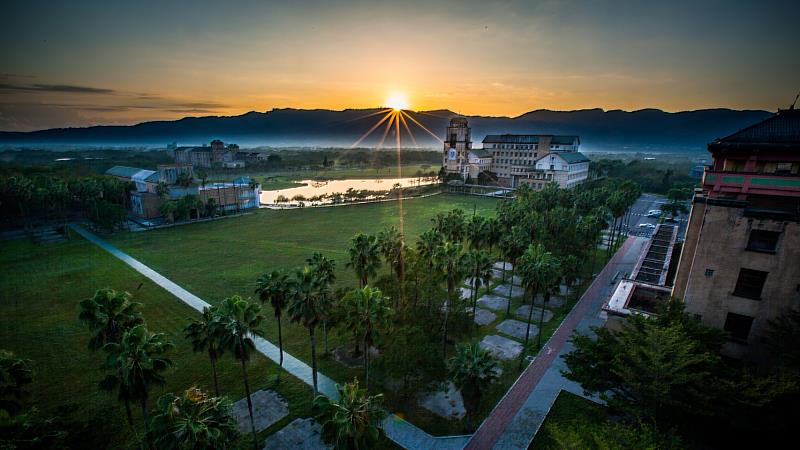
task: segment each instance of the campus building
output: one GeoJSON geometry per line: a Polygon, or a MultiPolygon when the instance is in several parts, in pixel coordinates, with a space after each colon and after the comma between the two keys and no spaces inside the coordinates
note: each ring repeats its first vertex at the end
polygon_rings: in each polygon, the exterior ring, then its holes
{"type": "Polygon", "coordinates": [[[769,118],[726,137],[714,141],[707,146],[714,162],[704,170],[701,188],[696,189],[672,295],[683,300],[687,310],[705,323],[728,331],[729,337],[724,349],[729,356],[760,360],[764,358],[764,336],[769,327],[769,321],[800,305],[800,111],[790,109],[780,111],[769,118]]]}
{"type": "Polygon", "coordinates": [[[468,176],[475,181],[480,173],[485,173],[499,184],[510,187],[526,184],[537,190],[552,182],[563,188],[570,188],[585,181],[588,177],[589,159],[579,152],[580,140],[578,136],[566,136],[535,134],[514,134],[488,135],[482,140],[483,149],[473,149],[470,139],[470,130],[466,118],[458,117],[451,119],[444,142],[443,166],[446,174],[457,175],[465,181],[468,176]]]}
{"type": "Polygon", "coordinates": [[[176,164],[192,165],[196,167],[201,167],[208,168],[217,166],[233,168],[245,167],[245,161],[238,159],[239,149],[239,145],[233,144],[225,145],[221,140],[213,140],[210,144],[197,147],[185,146],[180,147],[175,144],[171,144],[167,147],[173,154],[176,164]]]}

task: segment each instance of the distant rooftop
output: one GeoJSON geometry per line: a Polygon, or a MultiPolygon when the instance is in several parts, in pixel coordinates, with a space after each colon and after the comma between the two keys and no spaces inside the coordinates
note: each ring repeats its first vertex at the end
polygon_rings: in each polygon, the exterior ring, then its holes
{"type": "Polygon", "coordinates": [[[589,158],[583,154],[579,152],[562,152],[560,153],[554,153],[558,156],[565,160],[568,164],[572,164],[584,162],[590,162],[589,158]]]}
{"type": "Polygon", "coordinates": [[[538,144],[541,138],[550,138],[553,145],[571,145],[580,144],[580,140],[578,136],[572,135],[558,135],[536,134],[503,134],[501,135],[487,135],[482,141],[484,144],[489,143],[525,144],[538,144]]]}

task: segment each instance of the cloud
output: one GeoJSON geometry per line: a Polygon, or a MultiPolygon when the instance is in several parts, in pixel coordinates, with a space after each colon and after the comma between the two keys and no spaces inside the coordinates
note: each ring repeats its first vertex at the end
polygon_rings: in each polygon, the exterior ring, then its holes
{"type": "Polygon", "coordinates": [[[29,92],[50,92],[67,93],[90,94],[102,94],[111,95],[116,94],[116,91],[112,89],[92,87],[72,85],[56,84],[35,84],[25,85],[4,83],[0,83],[0,90],[24,91],[29,92]]]}

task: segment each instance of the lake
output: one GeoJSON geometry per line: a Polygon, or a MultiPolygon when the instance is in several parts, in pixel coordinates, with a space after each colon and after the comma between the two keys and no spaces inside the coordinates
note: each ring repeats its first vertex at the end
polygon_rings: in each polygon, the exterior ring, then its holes
{"type": "MultiPolygon", "coordinates": [[[[379,191],[390,191],[394,185],[398,183],[403,187],[415,187],[439,182],[437,178],[426,178],[412,177],[410,178],[359,179],[329,180],[325,181],[303,180],[299,183],[304,183],[307,185],[271,191],[262,191],[260,198],[261,204],[276,204],[275,200],[281,195],[290,199],[297,195],[301,195],[306,198],[308,198],[325,194],[340,193],[344,194],[349,189],[358,190],[379,191]]],[[[326,203],[331,202],[326,200],[320,203],[326,203]]]]}

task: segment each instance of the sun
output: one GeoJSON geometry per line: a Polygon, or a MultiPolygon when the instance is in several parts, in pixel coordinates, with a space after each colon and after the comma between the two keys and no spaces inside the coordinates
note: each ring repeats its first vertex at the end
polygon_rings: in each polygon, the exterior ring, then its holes
{"type": "Polygon", "coordinates": [[[405,94],[400,92],[393,92],[386,98],[385,102],[385,106],[391,108],[396,111],[400,111],[408,108],[408,103],[407,98],[405,94]]]}

